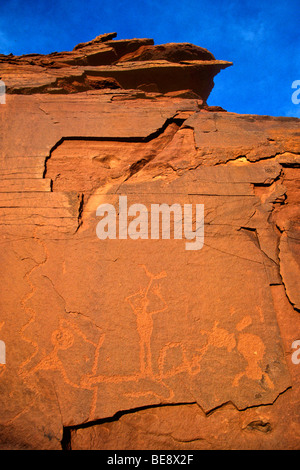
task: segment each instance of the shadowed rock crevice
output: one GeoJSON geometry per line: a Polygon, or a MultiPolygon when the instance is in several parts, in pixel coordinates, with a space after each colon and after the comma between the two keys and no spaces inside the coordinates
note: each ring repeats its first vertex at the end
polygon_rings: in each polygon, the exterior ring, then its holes
{"type": "MultiPolygon", "coordinates": [[[[273,435],[278,435],[277,422],[272,423],[267,418],[270,407],[284,405],[285,395],[290,389],[289,388],[277,397],[273,403],[251,407],[240,410],[231,402],[227,402],[206,413],[196,402],[152,405],[138,408],[120,411],[111,417],[71,426],[64,426],[63,431],[63,437],[61,443],[63,450],[80,450],[82,444],[94,450],[108,449],[108,442],[112,442],[115,433],[126,433],[126,428],[131,434],[131,439],[136,440],[141,439],[148,443],[148,448],[142,445],[141,449],[154,449],[150,443],[151,439],[154,446],[158,442],[164,445],[168,442],[175,443],[175,449],[185,449],[184,445],[188,445],[190,450],[202,448],[201,441],[204,449],[224,449],[224,443],[219,441],[221,434],[226,434],[230,431],[225,424],[221,422],[218,432],[214,429],[214,421],[223,414],[228,417],[235,416],[235,443],[233,448],[239,448],[242,442],[246,449],[253,439],[259,439],[259,434],[268,435],[267,439],[274,440],[273,435]],[[173,423],[174,415],[181,421],[184,431],[181,437],[173,423]],[[198,429],[189,428],[188,424],[194,421],[198,422],[198,429]],[[150,425],[145,425],[150,416],[157,418],[150,420],[150,425]]],[[[133,448],[128,441],[127,450],[133,448]]]]}
{"type": "Polygon", "coordinates": [[[51,180],[51,191],[64,190],[76,191],[81,189],[90,192],[110,181],[116,180],[119,174],[122,175],[122,181],[126,181],[141,170],[148,164],[153,161],[156,157],[172,140],[184,122],[184,120],[176,116],[166,120],[162,127],[158,129],[144,138],[109,138],[105,137],[101,138],[84,138],[80,137],[74,138],[63,138],[54,145],[49,155],[45,160],[45,166],[43,174],[43,178],[51,180]],[[77,165],[75,159],[79,165],[84,165],[82,176],[85,182],[82,187],[74,173],[74,169],[77,165]],[[68,157],[68,165],[66,165],[66,157],[63,152],[64,147],[73,149],[72,158],[72,163],[68,157]],[[126,144],[130,152],[130,156],[124,155],[122,143],[126,144]],[[80,148],[86,154],[89,147],[91,148],[87,159],[80,155],[80,148]],[[67,187],[65,182],[70,178],[72,179],[67,187]],[[63,188],[58,182],[62,180],[63,188]],[[90,174],[87,174],[89,168],[90,166],[90,174]]]}
{"type": "Polygon", "coordinates": [[[132,415],[140,412],[144,410],[149,410],[158,408],[163,407],[174,407],[187,405],[194,404],[194,402],[190,402],[186,403],[166,404],[151,405],[140,407],[135,409],[123,410],[118,412],[114,415],[110,417],[84,423],[78,425],[70,426],[65,426],[63,429],[63,435],[61,443],[63,450],[72,450],[72,434],[80,429],[87,429],[109,423],[113,423],[119,421],[121,417],[128,415],[132,415]]]}

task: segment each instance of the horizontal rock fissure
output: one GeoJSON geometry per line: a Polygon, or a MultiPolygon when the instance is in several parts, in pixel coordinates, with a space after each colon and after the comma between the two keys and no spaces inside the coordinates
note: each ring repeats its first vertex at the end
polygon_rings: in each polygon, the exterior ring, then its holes
{"type": "MultiPolygon", "coordinates": [[[[175,118],[177,117],[173,117],[166,119],[162,127],[161,127],[146,137],[96,137],[92,136],[88,137],[74,136],[63,137],[58,141],[55,144],[51,149],[48,156],[45,159],[43,177],[45,180],[47,173],[47,164],[53,153],[56,149],[66,141],[70,141],[103,142],[117,142],[140,143],[147,143],[157,138],[164,133],[167,128],[172,124],[176,124],[180,128],[183,123],[184,123],[185,119],[175,118]]],[[[53,186],[53,182],[50,183],[51,191],[53,186]]]]}
{"type": "Polygon", "coordinates": [[[287,392],[287,391],[292,389],[292,386],[289,386],[281,392],[279,392],[275,399],[269,403],[262,403],[253,405],[249,405],[245,407],[241,408],[237,407],[235,403],[234,403],[230,400],[226,402],[221,404],[205,413],[207,417],[208,417],[215,412],[229,405],[234,407],[237,411],[241,412],[245,411],[249,409],[253,409],[261,407],[267,407],[273,405],[280,397],[281,396],[287,392]]]}
{"type": "Polygon", "coordinates": [[[224,407],[231,406],[238,411],[241,412],[254,408],[265,407],[273,405],[279,398],[282,395],[292,388],[290,385],[286,389],[279,393],[273,401],[269,403],[263,403],[255,405],[250,405],[243,408],[239,408],[230,400],[219,405],[206,412],[197,401],[172,403],[164,403],[149,405],[133,408],[126,410],[121,410],[114,414],[113,416],[85,422],[77,425],[65,426],[63,428],[63,434],[61,444],[63,450],[72,450],[72,431],[83,429],[118,421],[123,416],[140,412],[146,410],[164,407],[176,407],[186,405],[197,405],[203,414],[208,418],[217,411],[224,408],[224,407]]]}
{"type": "MultiPolygon", "coordinates": [[[[119,411],[112,416],[91,421],[76,425],[66,426],[63,427],[63,435],[61,443],[63,450],[72,450],[71,445],[71,432],[79,429],[83,429],[108,423],[117,421],[123,416],[129,414],[133,414],[145,410],[158,408],[163,407],[173,407],[185,405],[189,405],[196,404],[199,406],[197,402],[193,401],[191,402],[170,403],[160,404],[155,404],[138,407],[119,411]]],[[[206,413],[200,407],[204,414],[206,413]]]]}

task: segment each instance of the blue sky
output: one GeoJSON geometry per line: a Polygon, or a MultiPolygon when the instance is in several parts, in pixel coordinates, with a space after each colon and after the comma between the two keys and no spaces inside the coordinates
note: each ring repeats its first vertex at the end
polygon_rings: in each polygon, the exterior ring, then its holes
{"type": "Polygon", "coordinates": [[[142,38],[153,38],[156,44],[171,42],[189,42],[209,49],[218,59],[231,61],[235,64],[215,77],[215,87],[210,96],[208,104],[221,106],[230,111],[245,114],[264,114],[276,116],[293,116],[300,117],[300,104],[294,105],[291,100],[293,81],[300,80],[300,5],[299,0],[227,0],[141,0],[137,1],[119,0],[109,1],[98,0],[72,1],[54,0],[1,0],[0,11],[0,53],[7,54],[11,52],[16,55],[35,52],[48,53],[55,51],[72,50],[77,43],[90,40],[100,34],[114,31],[118,33],[117,39],[142,38]]]}

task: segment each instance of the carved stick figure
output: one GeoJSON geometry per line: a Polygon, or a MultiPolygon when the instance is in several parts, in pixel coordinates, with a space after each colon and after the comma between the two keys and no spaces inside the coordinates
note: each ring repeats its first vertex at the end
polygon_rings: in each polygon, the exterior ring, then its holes
{"type": "Polygon", "coordinates": [[[138,292],[124,299],[128,301],[135,315],[136,315],[137,329],[140,339],[140,366],[142,375],[153,375],[152,369],[151,348],[151,337],[153,329],[153,322],[152,315],[163,312],[167,309],[166,303],[162,297],[160,290],[160,285],[153,285],[154,281],[166,277],[165,271],[163,271],[157,275],[154,275],[148,271],[146,267],[143,265],[146,275],[150,278],[146,289],[138,291],[138,292]],[[161,309],[151,311],[147,311],[150,301],[148,297],[150,290],[161,300],[165,306],[161,309]]]}

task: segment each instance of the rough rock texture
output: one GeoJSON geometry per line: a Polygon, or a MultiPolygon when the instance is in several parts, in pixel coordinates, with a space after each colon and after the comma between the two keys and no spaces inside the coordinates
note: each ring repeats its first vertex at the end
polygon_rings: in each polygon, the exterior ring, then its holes
{"type": "Polygon", "coordinates": [[[1,170],[1,297],[0,338],[6,345],[6,364],[0,364],[0,449],[300,449],[300,365],[291,360],[293,341],[300,339],[299,254],[300,225],[299,196],[300,139],[298,119],[236,114],[205,105],[216,73],[231,63],[216,60],[209,51],[189,44],[154,46],[150,39],[114,40],[114,32],[76,46],[73,52],[54,53],[47,56],[0,57],[0,76],[7,86],[6,104],[0,106],[1,170]],[[190,252],[182,239],[99,239],[96,235],[97,207],[104,202],[117,206],[122,194],[130,204],[205,204],[204,248],[190,252]]]}
{"type": "Polygon", "coordinates": [[[136,89],[161,93],[174,92],[188,89],[205,101],[208,97],[213,87],[213,77],[232,63],[220,60],[215,60],[214,56],[207,50],[191,44],[170,44],[154,46],[153,39],[113,40],[117,33],[112,33],[99,36],[92,41],[77,45],[72,52],[53,53],[47,56],[36,54],[31,54],[23,56],[8,56],[0,55],[0,77],[5,81],[8,93],[17,94],[48,93],[63,93],[78,92],[92,89],[115,88],[136,89]]]}

